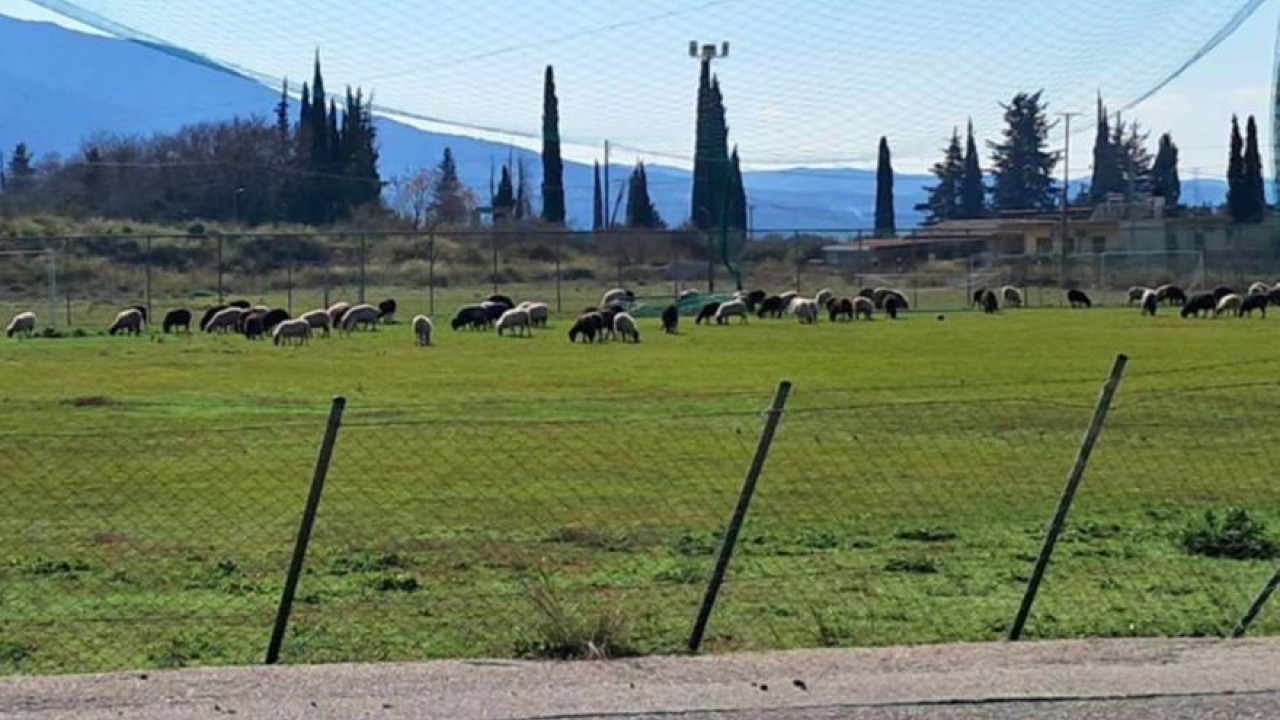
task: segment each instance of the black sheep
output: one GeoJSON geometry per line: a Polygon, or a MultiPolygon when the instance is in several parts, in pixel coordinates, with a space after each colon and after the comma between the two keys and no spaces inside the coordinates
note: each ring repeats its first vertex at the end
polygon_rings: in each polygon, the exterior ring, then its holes
{"type": "Polygon", "coordinates": [[[671,335],[677,332],[679,316],[678,308],[674,305],[670,305],[664,309],[661,315],[661,319],[663,330],[671,335]]]}
{"type": "Polygon", "coordinates": [[[229,307],[236,307],[242,309],[250,309],[251,305],[248,301],[244,300],[237,300],[231,302],[226,305],[229,307]]]}
{"type": "Polygon", "coordinates": [[[897,319],[898,313],[900,309],[905,309],[905,302],[895,293],[885,297],[883,304],[883,309],[886,315],[891,319],[897,319]]]}
{"type": "Polygon", "coordinates": [[[1194,316],[1199,317],[1202,312],[1208,317],[1216,308],[1217,303],[1212,293],[1204,292],[1191,295],[1183,306],[1181,312],[1181,316],[1183,319],[1194,316]]]}
{"type": "Polygon", "coordinates": [[[594,343],[602,327],[604,320],[600,313],[593,311],[579,316],[570,330],[568,336],[571,343],[576,343],[579,337],[583,338],[584,343],[594,343]]]}
{"type": "Polygon", "coordinates": [[[1157,296],[1158,300],[1170,305],[1181,305],[1186,303],[1187,299],[1186,293],[1180,288],[1174,285],[1161,285],[1157,290],[1157,296]]]}
{"type": "Polygon", "coordinates": [[[859,291],[858,295],[874,301],[875,294],[875,290],[871,288],[863,288],[859,291]]]}
{"type": "Polygon", "coordinates": [[[451,322],[451,328],[455,331],[463,327],[468,327],[472,329],[484,329],[488,327],[488,315],[484,307],[477,305],[466,305],[458,310],[451,322]]]}
{"type": "Polygon", "coordinates": [[[766,299],[767,293],[762,290],[755,290],[748,293],[742,297],[747,306],[749,312],[755,312],[756,308],[766,299]]]}
{"type": "Polygon", "coordinates": [[[398,308],[396,300],[389,298],[382,301],[378,304],[379,314],[380,319],[385,320],[394,316],[398,308]]]}
{"type": "Polygon", "coordinates": [[[269,311],[263,316],[263,322],[264,330],[269,333],[278,325],[282,322],[291,319],[289,313],[282,309],[277,308],[269,311]]]}
{"type": "Polygon", "coordinates": [[[143,305],[133,305],[126,309],[136,309],[141,313],[143,322],[144,324],[149,322],[149,315],[148,311],[147,306],[143,305]]]}
{"type": "Polygon", "coordinates": [[[1149,291],[1143,295],[1141,314],[1155,317],[1158,305],[1158,295],[1153,291],[1149,291]]]}
{"type": "Polygon", "coordinates": [[[999,303],[995,292],[990,290],[985,290],[982,295],[981,300],[981,306],[984,313],[991,314],[996,313],[999,309],[999,303]]]}
{"type": "Polygon", "coordinates": [[[1266,310],[1269,300],[1267,295],[1249,295],[1244,299],[1239,312],[1240,317],[1247,315],[1251,317],[1254,310],[1259,310],[1264,320],[1266,316],[1266,310]]]}
{"type": "Polygon", "coordinates": [[[615,304],[596,313],[600,319],[598,331],[601,340],[607,338],[612,339],[616,339],[616,333],[614,327],[614,320],[615,316],[623,312],[621,305],[615,304]]]}
{"type": "Polygon", "coordinates": [[[495,303],[505,306],[505,309],[511,309],[515,307],[515,304],[511,298],[502,294],[494,294],[486,298],[486,302],[495,303]]]}
{"type": "Polygon", "coordinates": [[[827,307],[830,321],[835,322],[839,317],[843,316],[846,320],[851,321],[854,319],[854,310],[853,301],[849,298],[833,299],[828,302],[827,307]]]}
{"type": "Polygon", "coordinates": [[[502,303],[494,301],[487,301],[480,306],[485,311],[486,319],[486,324],[492,326],[510,307],[505,307],[502,303]]]}
{"type": "Polygon", "coordinates": [[[211,307],[205,310],[200,321],[199,326],[201,332],[205,330],[213,317],[219,312],[227,308],[229,306],[220,304],[211,307]]]}
{"type": "Polygon", "coordinates": [[[246,314],[241,323],[241,330],[247,340],[259,340],[263,338],[265,333],[264,322],[264,314],[255,312],[246,314]]]}
{"type": "Polygon", "coordinates": [[[169,334],[172,330],[176,330],[181,327],[185,332],[190,333],[190,326],[192,318],[191,311],[184,309],[176,309],[168,312],[164,317],[162,329],[165,334],[169,334]]]}
{"type": "Polygon", "coordinates": [[[700,325],[705,321],[710,322],[715,316],[720,307],[721,303],[713,301],[706,304],[700,309],[695,321],[695,325],[700,325]]]}
{"type": "Polygon", "coordinates": [[[973,291],[971,302],[971,306],[982,308],[983,306],[983,299],[986,292],[986,287],[981,287],[973,291]]]}
{"type": "Polygon", "coordinates": [[[757,313],[758,317],[763,319],[767,314],[775,318],[780,318],[785,311],[786,305],[781,297],[777,295],[772,295],[762,300],[759,306],[757,313]]]}
{"type": "Polygon", "coordinates": [[[1086,293],[1078,289],[1070,289],[1067,294],[1068,302],[1072,308],[1091,308],[1092,304],[1090,299],[1086,293]]]}
{"type": "Polygon", "coordinates": [[[1215,303],[1220,302],[1223,297],[1230,294],[1235,294],[1234,290],[1228,286],[1218,286],[1211,292],[1215,303]]]}

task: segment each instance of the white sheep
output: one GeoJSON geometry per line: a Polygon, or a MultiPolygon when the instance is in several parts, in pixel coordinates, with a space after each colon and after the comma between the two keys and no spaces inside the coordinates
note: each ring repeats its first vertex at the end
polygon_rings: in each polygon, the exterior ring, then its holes
{"type": "Polygon", "coordinates": [[[141,334],[144,322],[141,310],[134,308],[129,308],[118,313],[108,330],[108,334],[113,336],[119,333],[139,335],[141,334]]]}
{"type": "Polygon", "coordinates": [[[819,290],[814,299],[816,306],[820,308],[825,308],[830,299],[833,297],[833,291],[828,288],[824,288],[819,290]]]}
{"type": "Polygon", "coordinates": [[[7,336],[11,338],[17,335],[30,338],[33,333],[36,323],[36,315],[32,312],[21,312],[14,316],[8,325],[6,330],[7,336]]]}
{"type": "Polygon", "coordinates": [[[307,345],[312,333],[312,323],[303,317],[281,322],[272,330],[273,345],[290,344],[307,345]]]}
{"type": "Polygon", "coordinates": [[[1271,287],[1262,282],[1254,282],[1248,287],[1248,295],[1266,295],[1271,291],[1271,287]]]}
{"type": "Polygon", "coordinates": [[[791,310],[801,324],[812,324],[816,322],[818,311],[816,302],[812,300],[800,298],[793,302],[791,310]]]}
{"type": "Polygon", "coordinates": [[[732,300],[721,304],[716,311],[715,318],[717,324],[726,324],[730,318],[736,316],[740,318],[741,323],[747,323],[747,307],[744,301],[738,300],[732,300]]]}
{"type": "Polygon", "coordinates": [[[611,305],[625,303],[634,297],[630,292],[620,288],[614,288],[605,293],[601,301],[600,308],[607,308],[611,305]]]}
{"type": "Polygon", "coordinates": [[[339,327],[341,321],[345,314],[352,306],[346,302],[339,302],[330,306],[327,311],[330,317],[330,325],[333,327],[339,327]]]}
{"type": "Polygon", "coordinates": [[[306,312],[297,319],[306,320],[313,329],[322,329],[326,337],[330,336],[332,321],[329,312],[325,309],[317,309],[306,312]]]}
{"type": "Polygon", "coordinates": [[[518,305],[516,309],[524,310],[530,314],[531,324],[536,327],[546,327],[549,319],[549,308],[546,303],[538,302],[530,302],[526,301],[518,305]]]}
{"type": "Polygon", "coordinates": [[[1013,286],[1007,285],[1001,288],[1001,295],[1007,307],[1020,308],[1025,305],[1025,299],[1021,290],[1013,286]]]}
{"type": "Polygon", "coordinates": [[[525,310],[516,309],[512,309],[503,313],[495,325],[499,335],[503,334],[504,330],[512,330],[514,334],[525,335],[531,336],[531,320],[529,312],[525,310]]]}
{"type": "Polygon", "coordinates": [[[640,343],[639,331],[635,318],[628,313],[622,312],[614,316],[614,331],[622,340],[625,343],[629,341],[635,343],[640,343]]]}
{"type": "Polygon", "coordinates": [[[229,307],[217,312],[209,321],[205,329],[206,333],[221,332],[228,332],[235,331],[238,327],[241,320],[247,311],[244,309],[236,307],[229,307]]]}
{"type": "Polygon", "coordinates": [[[419,346],[430,346],[433,327],[432,321],[424,315],[417,315],[412,320],[411,324],[415,338],[415,344],[419,346]]]}
{"type": "Polygon", "coordinates": [[[1232,293],[1224,296],[1220,299],[1215,310],[1215,317],[1222,315],[1225,312],[1230,312],[1238,316],[1244,299],[1238,294],[1232,293]]]}
{"type": "Polygon", "coordinates": [[[378,322],[382,315],[381,311],[377,307],[370,304],[363,304],[352,307],[342,315],[342,329],[344,333],[349,334],[354,331],[357,327],[362,326],[376,330],[378,322]]]}
{"type": "Polygon", "coordinates": [[[853,297],[854,318],[857,319],[860,315],[871,321],[875,307],[872,299],[861,296],[853,297]]]}

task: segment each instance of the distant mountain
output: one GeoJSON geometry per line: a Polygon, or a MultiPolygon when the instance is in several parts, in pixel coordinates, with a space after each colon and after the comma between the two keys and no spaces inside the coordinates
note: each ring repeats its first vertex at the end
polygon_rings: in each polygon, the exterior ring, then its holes
{"type": "MultiPolygon", "coordinates": [[[[0,150],[7,154],[17,142],[26,142],[35,154],[72,154],[84,139],[101,132],[135,134],[171,131],[185,124],[253,115],[268,116],[278,99],[278,91],[205,62],[135,42],[79,33],[52,24],[27,22],[0,16],[0,99],[8,110],[0,120],[0,150]]],[[[771,172],[747,172],[744,177],[756,229],[860,229],[872,227],[875,189],[874,171],[852,169],[797,169],[771,172]]],[[[510,158],[524,160],[535,195],[540,184],[540,161],[536,153],[477,138],[429,132],[382,117],[378,122],[383,177],[388,178],[411,168],[436,164],[446,146],[452,147],[462,180],[483,198],[487,196],[492,168],[510,158]]],[[[663,218],[676,224],[688,216],[691,174],[679,168],[651,164],[649,168],[649,191],[663,218]]],[[[566,162],[565,181],[569,220],[576,228],[590,224],[593,180],[591,166],[566,162]]],[[[897,175],[894,183],[899,228],[915,226],[922,218],[913,206],[924,199],[923,187],[931,183],[930,176],[897,175]]],[[[1184,182],[1184,196],[1188,201],[1221,202],[1226,186],[1218,181],[1184,182]]],[[[615,192],[630,168],[615,165],[610,169],[615,192]]],[[[299,59],[299,70],[307,71],[307,58],[299,59]]]]}

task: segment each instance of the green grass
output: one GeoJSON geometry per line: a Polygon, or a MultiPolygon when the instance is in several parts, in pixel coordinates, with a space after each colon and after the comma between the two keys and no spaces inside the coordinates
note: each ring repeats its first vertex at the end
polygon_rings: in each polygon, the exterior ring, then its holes
{"type": "MultiPolygon", "coordinates": [[[[683,327],[679,336],[664,336],[646,319],[641,345],[570,346],[564,317],[529,340],[447,330],[440,315],[435,348],[415,349],[407,323],[292,350],[230,337],[87,338],[0,342],[0,433],[13,448],[0,466],[0,672],[50,672],[257,662],[264,650],[331,394],[350,401],[283,656],[289,662],[558,654],[604,643],[615,652],[672,652],[681,649],[775,384],[786,376],[796,388],[762,479],[707,639],[711,651],[995,639],[1007,628],[1104,375],[1117,351],[1131,355],[1131,365],[1029,626],[1032,637],[1222,634],[1230,628],[1276,561],[1219,559],[1185,552],[1181,539],[1209,508],[1242,507],[1275,538],[1280,522],[1272,416],[1279,397],[1276,321],[1186,321],[1119,310],[1033,312],[920,314],[898,321],[800,327],[790,321],[754,321],[745,327],[683,327]]],[[[1267,609],[1254,632],[1280,633],[1280,610],[1267,609]]]]}

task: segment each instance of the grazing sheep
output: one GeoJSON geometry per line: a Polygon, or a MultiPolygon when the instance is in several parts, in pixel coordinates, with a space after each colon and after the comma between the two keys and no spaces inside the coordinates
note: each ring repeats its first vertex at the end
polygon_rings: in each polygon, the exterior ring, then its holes
{"type": "Polygon", "coordinates": [[[213,315],[205,326],[204,331],[208,333],[219,332],[226,332],[237,330],[240,326],[241,321],[247,310],[234,306],[229,306],[213,315]]]}
{"type": "Polygon", "coordinates": [[[503,313],[498,320],[495,326],[499,336],[503,335],[504,331],[511,330],[514,334],[526,336],[531,336],[531,320],[530,315],[526,310],[512,309],[503,313]]]}
{"type": "Polygon", "coordinates": [[[767,315],[777,318],[780,318],[786,307],[786,302],[780,295],[768,296],[760,302],[757,313],[757,316],[762,319],[767,315]]]}
{"type": "MultiPolygon", "coordinates": [[[[325,337],[329,337],[332,325],[330,316],[327,310],[323,309],[317,309],[305,313],[298,318],[307,322],[310,327],[314,329],[318,328],[323,330],[325,337]]],[[[274,338],[274,327],[272,333],[274,338]]]]}
{"type": "Polygon", "coordinates": [[[1187,301],[1187,297],[1184,291],[1180,287],[1170,284],[1165,284],[1160,286],[1156,289],[1158,301],[1171,305],[1182,305],[1187,301]]]}
{"type": "Polygon", "coordinates": [[[137,336],[141,334],[143,323],[143,315],[137,308],[129,308],[118,313],[108,330],[109,335],[114,336],[119,333],[130,334],[137,336]]]}
{"type": "Polygon", "coordinates": [[[298,319],[283,321],[275,327],[271,334],[275,346],[294,344],[299,345],[307,345],[312,335],[312,324],[307,318],[308,313],[298,319]]]}
{"type": "Polygon", "coordinates": [[[263,323],[265,331],[269,333],[273,330],[275,326],[284,321],[290,319],[289,313],[282,309],[271,309],[263,313],[263,323]]]}
{"type": "Polygon", "coordinates": [[[513,309],[513,307],[504,305],[503,303],[494,301],[484,301],[479,306],[484,310],[486,319],[486,325],[490,326],[494,323],[508,310],[513,309]]]}
{"type": "Polygon", "coordinates": [[[1200,317],[1202,312],[1206,318],[1216,308],[1216,301],[1212,293],[1206,292],[1202,292],[1191,295],[1181,309],[1181,317],[1185,319],[1193,316],[1200,317]]]}
{"type": "Polygon", "coordinates": [[[634,293],[630,291],[619,288],[614,288],[605,293],[600,304],[603,308],[615,304],[620,304],[634,301],[634,293]]]}
{"type": "Polygon", "coordinates": [[[176,309],[170,311],[163,317],[162,328],[163,333],[167,334],[180,328],[185,332],[189,334],[192,317],[192,313],[186,309],[176,309]]]}
{"type": "Polygon", "coordinates": [[[1141,315],[1155,317],[1158,305],[1158,297],[1156,291],[1148,289],[1144,294],[1141,303],[1141,315]]]}
{"type": "Polygon", "coordinates": [[[480,304],[464,305],[457,310],[451,322],[451,328],[455,331],[463,327],[483,330],[489,327],[488,313],[480,304]]]}
{"type": "Polygon", "coordinates": [[[749,312],[754,312],[756,307],[760,305],[764,301],[767,296],[766,292],[762,290],[755,290],[745,294],[742,299],[746,302],[749,312]]]}
{"type": "Polygon", "coordinates": [[[866,320],[871,321],[874,309],[874,303],[871,299],[864,296],[858,296],[853,299],[854,318],[862,317],[866,320]]]}
{"type": "Polygon", "coordinates": [[[909,307],[905,294],[897,290],[890,288],[881,287],[873,290],[872,295],[872,299],[874,304],[877,309],[883,309],[886,299],[890,297],[895,297],[900,305],[899,309],[908,309],[909,307]]]}
{"type": "Polygon", "coordinates": [[[980,287],[972,292],[970,307],[977,307],[981,308],[983,304],[983,297],[986,291],[986,287],[980,287]]]}
{"type": "Polygon", "coordinates": [[[252,308],[251,303],[245,300],[237,300],[226,304],[230,307],[238,308],[244,310],[248,310],[252,308]]]}
{"type": "Polygon", "coordinates": [[[228,307],[225,305],[215,305],[205,310],[202,315],[199,325],[200,331],[205,331],[210,322],[215,315],[228,307]]]}
{"type": "Polygon", "coordinates": [[[1260,295],[1265,296],[1270,292],[1271,288],[1268,284],[1260,282],[1254,282],[1249,286],[1247,294],[1251,296],[1254,295],[1260,295]]]}
{"type": "Polygon", "coordinates": [[[510,297],[502,294],[493,294],[486,298],[485,302],[496,303],[504,306],[504,310],[514,308],[515,304],[510,297]]]}
{"type": "Polygon", "coordinates": [[[570,343],[576,343],[579,337],[583,338],[585,343],[594,343],[598,334],[604,325],[604,319],[600,312],[592,311],[579,316],[569,332],[570,343]]]}
{"type": "Polygon", "coordinates": [[[1219,299],[1214,312],[1214,317],[1219,317],[1224,313],[1229,312],[1239,316],[1243,302],[1243,298],[1239,295],[1234,293],[1229,293],[1219,299]]]}
{"type": "Polygon", "coordinates": [[[800,295],[795,291],[788,291],[780,294],[779,296],[782,300],[782,304],[783,308],[789,308],[791,301],[800,295]]]}
{"type": "Polygon", "coordinates": [[[1128,290],[1128,302],[1131,306],[1135,302],[1141,302],[1145,294],[1150,289],[1142,286],[1131,286],[1128,290]]]}
{"type": "Polygon", "coordinates": [[[338,302],[329,307],[328,311],[330,318],[330,324],[334,327],[339,327],[345,314],[352,307],[350,303],[344,302],[338,302]]]}
{"type": "Polygon", "coordinates": [[[601,318],[601,323],[598,331],[601,342],[605,339],[616,339],[616,333],[613,322],[614,318],[623,311],[620,305],[613,304],[597,312],[601,318]]]}
{"type": "Polygon", "coordinates": [[[705,321],[709,322],[716,317],[716,315],[719,310],[721,303],[714,301],[706,304],[701,308],[695,320],[695,325],[700,325],[705,321]]]}
{"type": "Polygon", "coordinates": [[[249,341],[262,339],[266,331],[264,323],[265,314],[254,311],[244,315],[241,324],[241,331],[249,341]]]}
{"type": "Polygon", "coordinates": [[[669,334],[676,334],[678,328],[679,316],[678,308],[674,305],[669,305],[663,311],[661,315],[661,322],[663,331],[669,334]]]}
{"type": "Polygon", "coordinates": [[[1021,308],[1025,306],[1025,297],[1021,290],[1016,287],[1007,285],[1001,288],[1001,295],[1006,305],[1015,308],[1021,308]]]}
{"type": "Polygon", "coordinates": [[[32,312],[20,312],[12,318],[7,327],[6,332],[7,337],[11,338],[17,335],[23,337],[30,338],[34,332],[36,323],[36,315],[32,312]]]}
{"type": "Polygon", "coordinates": [[[1217,286],[1212,292],[1215,302],[1216,303],[1222,301],[1220,300],[1228,295],[1237,294],[1230,286],[1217,286]]]}
{"type": "Polygon", "coordinates": [[[626,312],[616,314],[613,320],[613,325],[615,333],[620,336],[623,342],[640,343],[640,337],[639,332],[635,318],[626,312]]]}
{"type": "Polygon", "coordinates": [[[1086,309],[1091,308],[1092,304],[1090,299],[1086,293],[1078,289],[1072,289],[1067,292],[1067,297],[1070,307],[1074,309],[1086,309]]]}
{"type": "Polygon", "coordinates": [[[833,293],[829,288],[823,288],[815,296],[814,301],[817,307],[826,307],[827,303],[832,299],[833,293]]]}
{"type": "Polygon", "coordinates": [[[716,325],[727,324],[730,318],[735,316],[739,317],[741,323],[747,323],[747,314],[745,302],[738,300],[733,300],[721,304],[717,310],[715,315],[716,325]]]}
{"type": "Polygon", "coordinates": [[[871,288],[863,288],[859,291],[858,296],[866,298],[874,302],[875,293],[875,289],[871,288]]]}
{"type": "Polygon", "coordinates": [[[981,300],[981,306],[984,313],[989,314],[993,314],[999,311],[999,302],[996,293],[991,290],[984,290],[981,300]]]}
{"type": "Polygon", "coordinates": [[[1241,317],[1247,316],[1252,317],[1252,311],[1259,310],[1264,320],[1266,316],[1266,308],[1270,301],[1268,295],[1269,294],[1252,294],[1245,298],[1240,307],[1238,315],[1241,317]]]}
{"type": "Polygon", "coordinates": [[[412,319],[411,324],[415,339],[415,344],[421,347],[430,346],[433,327],[432,321],[424,315],[417,315],[412,319]]]}
{"type": "Polygon", "coordinates": [[[363,304],[352,307],[344,313],[341,324],[343,332],[349,335],[358,327],[363,327],[364,329],[376,331],[380,316],[378,308],[369,304],[363,304]]]}
{"type": "Polygon", "coordinates": [[[142,320],[144,325],[149,323],[149,311],[147,305],[131,305],[123,309],[136,309],[142,314],[142,320]]]}
{"type": "Polygon", "coordinates": [[[801,324],[816,324],[818,315],[818,307],[815,301],[798,297],[792,304],[791,312],[801,324]]]}
{"type": "Polygon", "coordinates": [[[852,299],[848,298],[843,298],[839,299],[832,299],[828,302],[827,307],[830,322],[836,322],[838,318],[842,317],[847,321],[853,321],[854,317],[854,304],[852,299]]]}
{"type": "Polygon", "coordinates": [[[545,303],[537,302],[524,302],[519,307],[530,314],[531,322],[534,327],[546,327],[549,320],[549,307],[545,303]]]}
{"type": "Polygon", "coordinates": [[[885,298],[883,310],[889,319],[896,320],[900,310],[906,307],[896,295],[890,295],[885,298]]]}
{"type": "Polygon", "coordinates": [[[398,307],[397,301],[391,297],[380,302],[377,306],[380,314],[380,319],[384,321],[392,319],[397,311],[398,307]]]}

